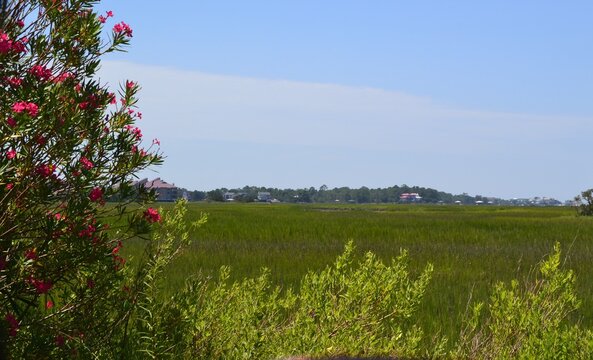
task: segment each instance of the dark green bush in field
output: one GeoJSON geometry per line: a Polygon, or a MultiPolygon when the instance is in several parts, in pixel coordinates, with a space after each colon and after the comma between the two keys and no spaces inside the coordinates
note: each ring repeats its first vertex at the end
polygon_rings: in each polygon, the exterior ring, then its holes
{"type": "Polygon", "coordinates": [[[578,214],[585,216],[593,216],[593,189],[589,189],[582,192],[581,195],[577,196],[575,199],[578,204],[578,214]]]}

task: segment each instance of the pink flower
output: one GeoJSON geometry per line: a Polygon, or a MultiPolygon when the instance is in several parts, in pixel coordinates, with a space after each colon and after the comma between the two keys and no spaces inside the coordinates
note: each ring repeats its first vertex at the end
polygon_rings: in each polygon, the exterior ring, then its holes
{"type": "Polygon", "coordinates": [[[23,101],[19,102],[15,102],[17,103],[13,104],[12,109],[15,113],[20,113],[24,111],[27,107],[27,103],[23,101]]]}
{"type": "Polygon", "coordinates": [[[86,170],[90,170],[91,169],[94,167],[94,164],[87,158],[83,156],[84,157],[81,157],[80,161],[82,165],[86,170]]]}
{"type": "Polygon", "coordinates": [[[114,16],[113,11],[109,10],[105,12],[107,13],[106,14],[108,18],[111,17],[113,17],[114,16]]]}
{"type": "Polygon", "coordinates": [[[123,246],[121,241],[118,241],[118,245],[112,249],[112,255],[116,255],[120,250],[123,246]]]}
{"type": "Polygon", "coordinates": [[[49,300],[47,300],[46,305],[45,304],[46,309],[50,309],[53,308],[54,304],[53,301],[49,300]]]}
{"type": "Polygon", "coordinates": [[[152,223],[159,222],[161,221],[161,217],[157,210],[151,207],[144,211],[144,217],[148,222],[152,223]]]}
{"type": "Polygon", "coordinates": [[[14,184],[12,183],[8,183],[7,185],[6,183],[5,189],[7,190],[11,190],[14,186],[14,184]]]}
{"type": "Polygon", "coordinates": [[[156,139],[153,139],[152,143],[158,146],[160,146],[160,140],[158,138],[154,138],[156,139]]]}
{"type": "Polygon", "coordinates": [[[7,54],[12,51],[13,46],[13,42],[8,36],[8,35],[1,31],[0,32],[0,54],[7,54]]]}
{"type": "Polygon", "coordinates": [[[135,85],[136,87],[136,83],[132,81],[127,80],[126,83],[126,88],[128,89],[132,89],[135,85]]]}
{"type": "Polygon", "coordinates": [[[8,117],[6,121],[7,125],[11,127],[12,128],[16,127],[17,124],[15,119],[11,117],[8,117]]]}
{"type": "Polygon", "coordinates": [[[89,194],[89,199],[93,202],[101,202],[103,199],[103,193],[101,189],[102,188],[96,187],[94,188],[93,188],[89,194]]]}
{"type": "Polygon", "coordinates": [[[103,24],[105,23],[107,18],[101,15],[98,17],[98,21],[103,24]]]}
{"type": "Polygon", "coordinates": [[[27,104],[27,110],[30,116],[34,117],[37,116],[38,112],[38,106],[34,103],[31,102],[27,104]]]}
{"type": "Polygon", "coordinates": [[[120,22],[113,27],[113,31],[118,34],[123,34],[128,37],[132,37],[132,30],[129,26],[129,25],[124,22],[120,22]]]}
{"type": "Polygon", "coordinates": [[[18,20],[16,24],[17,24],[17,26],[21,28],[24,27],[25,24],[23,20],[18,20]]]}
{"type": "Polygon", "coordinates": [[[17,53],[22,53],[27,52],[25,45],[28,41],[28,39],[26,38],[24,38],[19,41],[15,41],[12,45],[12,50],[17,53]]]}
{"type": "Polygon", "coordinates": [[[12,337],[16,336],[17,331],[19,327],[19,323],[15,316],[11,313],[8,313],[5,317],[5,319],[9,326],[9,335],[12,337]]]}
{"type": "Polygon", "coordinates": [[[28,249],[25,253],[25,258],[28,260],[37,260],[38,258],[36,251],[36,249],[28,249]]]}
{"type": "Polygon", "coordinates": [[[63,346],[65,342],[65,338],[61,335],[57,335],[55,339],[55,342],[56,346],[61,347],[63,346]]]}
{"type": "Polygon", "coordinates": [[[9,159],[12,159],[16,157],[16,151],[13,149],[12,149],[8,151],[6,156],[8,160],[9,159]]]}
{"type": "Polygon", "coordinates": [[[118,255],[113,255],[113,259],[115,263],[114,265],[114,269],[117,271],[121,269],[125,264],[126,263],[126,259],[123,258],[118,255]]]}

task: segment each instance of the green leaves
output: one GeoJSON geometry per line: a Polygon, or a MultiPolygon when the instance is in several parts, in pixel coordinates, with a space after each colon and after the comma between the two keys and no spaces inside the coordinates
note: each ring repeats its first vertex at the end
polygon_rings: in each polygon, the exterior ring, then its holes
{"type": "MultiPolygon", "coordinates": [[[[302,354],[318,356],[339,354],[358,355],[386,355],[409,356],[418,355],[422,332],[414,323],[413,318],[429,280],[432,269],[430,264],[417,280],[410,279],[406,269],[407,256],[404,252],[389,265],[385,265],[370,253],[359,259],[355,253],[353,243],[349,242],[334,264],[319,273],[312,272],[306,275],[298,292],[271,287],[268,270],[264,269],[259,277],[228,284],[229,268],[222,268],[219,279],[215,281],[199,276],[187,283],[185,289],[159,305],[151,300],[150,307],[143,305],[138,317],[151,322],[151,326],[145,326],[139,341],[141,353],[164,358],[219,359],[263,359],[302,354]],[[149,338],[160,350],[146,345],[149,338]]],[[[162,251],[162,255],[166,257],[167,251],[162,251]]]]}
{"type": "Polygon", "coordinates": [[[580,359],[590,358],[593,353],[591,332],[583,330],[576,326],[572,327],[563,324],[566,317],[580,306],[575,291],[575,278],[572,271],[560,269],[561,257],[560,247],[557,243],[548,258],[540,264],[539,275],[523,287],[514,279],[509,286],[502,283],[496,285],[489,304],[487,317],[483,318],[481,312],[484,304],[475,304],[472,316],[468,321],[468,327],[462,335],[455,356],[473,359],[580,359]]]}

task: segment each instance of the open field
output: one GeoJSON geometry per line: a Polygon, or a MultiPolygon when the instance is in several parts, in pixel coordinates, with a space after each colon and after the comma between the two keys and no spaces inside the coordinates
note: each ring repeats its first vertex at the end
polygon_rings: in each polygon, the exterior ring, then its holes
{"type": "MultiPolygon", "coordinates": [[[[428,334],[443,334],[455,339],[461,327],[461,319],[471,294],[473,300],[486,300],[494,282],[515,278],[524,279],[543,257],[550,252],[555,241],[561,242],[567,266],[577,273],[577,290],[583,302],[579,313],[573,316],[588,326],[593,325],[593,254],[593,218],[576,217],[575,210],[570,208],[536,208],[457,206],[387,205],[323,205],[190,203],[189,215],[197,219],[201,211],[209,214],[208,223],[190,235],[195,241],[169,268],[164,286],[169,292],[182,286],[186,277],[199,271],[215,275],[221,265],[231,265],[233,279],[256,276],[262,267],[270,268],[273,282],[285,287],[297,285],[301,276],[308,270],[318,270],[330,263],[341,253],[347,240],[353,239],[359,251],[373,251],[385,260],[395,257],[401,249],[409,250],[411,271],[417,273],[430,261],[436,270],[418,315],[422,326],[428,334]]],[[[140,241],[132,241],[127,247],[127,253],[137,254],[142,250],[140,241]]]]}

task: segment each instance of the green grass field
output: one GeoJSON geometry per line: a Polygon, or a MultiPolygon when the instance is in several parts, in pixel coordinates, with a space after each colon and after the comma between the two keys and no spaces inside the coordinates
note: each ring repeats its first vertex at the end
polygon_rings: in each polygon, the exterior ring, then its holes
{"type": "MultiPolygon", "coordinates": [[[[169,268],[164,286],[167,293],[182,286],[186,277],[201,271],[215,276],[221,265],[231,265],[233,279],[256,276],[264,266],[271,270],[273,281],[284,288],[297,286],[300,278],[308,270],[318,270],[333,262],[349,238],[354,241],[360,253],[371,251],[388,261],[403,249],[409,250],[411,270],[416,274],[429,262],[434,264],[435,272],[419,313],[420,323],[428,334],[443,334],[455,340],[461,328],[461,319],[471,295],[472,300],[486,300],[494,283],[514,278],[525,279],[537,264],[550,252],[555,241],[561,243],[567,267],[573,269],[577,275],[579,297],[583,300],[582,308],[573,318],[588,326],[593,324],[593,218],[577,217],[574,209],[561,207],[551,208],[391,205],[355,205],[223,204],[193,203],[188,205],[190,217],[197,218],[202,211],[209,214],[208,223],[190,235],[195,241],[169,268]]],[[[142,250],[140,241],[132,241],[127,248],[128,253],[137,254],[142,250]]]]}

